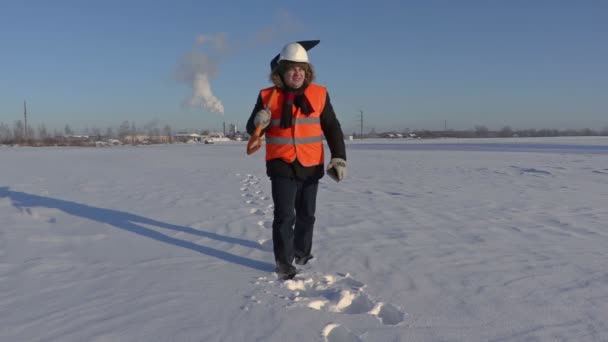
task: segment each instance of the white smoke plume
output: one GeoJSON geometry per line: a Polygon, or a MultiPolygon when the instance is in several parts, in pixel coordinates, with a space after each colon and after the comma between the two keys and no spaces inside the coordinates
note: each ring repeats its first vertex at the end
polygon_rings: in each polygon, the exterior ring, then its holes
{"type": "Polygon", "coordinates": [[[219,56],[226,48],[225,39],[223,34],[218,34],[214,35],[199,35],[196,39],[196,43],[192,51],[182,57],[178,66],[176,73],[177,80],[188,83],[192,88],[192,95],[186,102],[187,106],[201,107],[215,113],[224,113],[224,107],[220,99],[213,94],[211,86],[211,81],[217,73],[218,67],[217,57],[213,58],[201,50],[204,45],[209,41],[214,56],[219,56]]]}
{"type": "Polygon", "coordinates": [[[203,73],[196,73],[192,82],[193,93],[189,101],[189,106],[202,106],[212,112],[220,113],[224,114],[224,107],[221,101],[217,97],[213,95],[210,84],[209,79],[207,74],[203,73]]]}

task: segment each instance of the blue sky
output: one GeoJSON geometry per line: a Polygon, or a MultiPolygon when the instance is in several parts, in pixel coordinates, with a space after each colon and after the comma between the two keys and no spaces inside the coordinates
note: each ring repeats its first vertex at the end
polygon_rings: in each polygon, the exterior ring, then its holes
{"type": "Polygon", "coordinates": [[[450,129],[471,129],[480,124],[495,130],[507,125],[515,129],[534,128],[600,128],[608,126],[608,1],[593,1],[331,1],[288,2],[284,1],[229,2],[225,1],[42,1],[14,0],[0,3],[0,121],[11,125],[23,115],[23,99],[27,100],[30,125],[44,124],[51,129],[61,129],[68,123],[73,129],[116,127],[126,119],[140,126],[169,124],[174,129],[221,129],[223,122],[244,126],[260,89],[268,86],[269,61],[287,42],[319,38],[322,42],[308,54],[317,72],[317,82],[327,86],[345,133],[358,132],[361,109],[364,115],[364,130],[443,129],[445,121],[450,129]],[[194,55],[198,61],[207,58],[211,90],[224,107],[223,115],[198,105],[187,105],[192,93],[192,84],[179,66],[182,59],[194,55]]]}

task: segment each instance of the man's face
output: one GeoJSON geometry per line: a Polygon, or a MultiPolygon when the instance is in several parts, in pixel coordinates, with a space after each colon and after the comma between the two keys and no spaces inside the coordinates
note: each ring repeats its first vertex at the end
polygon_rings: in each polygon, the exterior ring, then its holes
{"type": "Polygon", "coordinates": [[[293,66],[287,70],[283,76],[286,85],[293,89],[299,89],[304,84],[305,78],[305,71],[302,67],[298,66],[293,66]]]}

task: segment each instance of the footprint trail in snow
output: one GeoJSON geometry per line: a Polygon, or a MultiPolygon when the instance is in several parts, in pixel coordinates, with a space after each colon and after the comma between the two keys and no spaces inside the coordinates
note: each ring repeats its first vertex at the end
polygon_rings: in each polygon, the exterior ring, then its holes
{"type": "MultiPolygon", "coordinates": [[[[398,325],[403,322],[407,314],[392,304],[377,300],[367,294],[365,284],[356,280],[349,274],[336,273],[330,274],[302,271],[293,280],[279,281],[273,276],[266,276],[258,277],[253,283],[258,286],[255,304],[266,304],[274,305],[279,304],[286,308],[305,308],[316,311],[353,315],[369,315],[375,318],[383,325],[387,327],[398,325]]],[[[346,327],[337,323],[330,323],[320,332],[326,342],[340,342],[363,341],[346,327]]]]}
{"type": "MultiPolygon", "coordinates": [[[[402,323],[407,315],[399,308],[389,303],[377,300],[367,294],[365,284],[355,279],[348,273],[327,274],[318,272],[311,272],[304,269],[294,279],[286,281],[280,281],[273,275],[257,277],[252,283],[256,286],[253,295],[249,296],[252,305],[273,305],[278,304],[286,308],[305,308],[316,311],[353,315],[369,315],[375,318],[384,326],[393,326],[402,323]]],[[[240,175],[242,196],[249,207],[249,213],[258,217],[257,225],[271,237],[273,204],[263,203],[271,199],[261,190],[259,177],[249,175],[240,175]]],[[[322,330],[321,335],[326,342],[352,342],[364,341],[347,328],[337,323],[330,323],[322,330]]],[[[272,252],[272,240],[271,238],[258,241],[264,250],[272,252]]]]}
{"type": "MultiPolygon", "coordinates": [[[[244,175],[240,174],[236,174],[236,176],[241,178],[241,195],[244,199],[244,202],[248,207],[249,214],[257,216],[256,217],[257,226],[263,229],[265,233],[272,228],[272,221],[273,209],[274,207],[272,203],[268,204],[268,201],[270,201],[271,197],[267,196],[261,188],[260,180],[257,176],[249,174],[244,175]]],[[[260,239],[258,242],[263,250],[271,252],[273,250],[271,237],[267,239],[260,239]]],[[[267,236],[272,237],[269,232],[267,236]]]]}

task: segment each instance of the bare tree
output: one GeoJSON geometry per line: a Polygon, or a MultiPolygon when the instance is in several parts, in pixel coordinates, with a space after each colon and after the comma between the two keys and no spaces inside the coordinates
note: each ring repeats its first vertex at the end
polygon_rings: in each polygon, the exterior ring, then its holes
{"type": "Polygon", "coordinates": [[[39,140],[43,141],[47,140],[49,136],[45,125],[43,124],[42,124],[38,126],[38,131],[37,135],[39,140]]]}
{"type": "Polygon", "coordinates": [[[158,127],[158,120],[154,120],[145,124],[144,127],[145,134],[148,136],[151,143],[159,143],[160,141],[160,130],[158,127]]]}
{"type": "Polygon", "coordinates": [[[375,129],[375,127],[372,127],[369,132],[368,135],[369,138],[374,138],[378,137],[378,135],[375,129]]]}
{"type": "Polygon", "coordinates": [[[129,121],[123,121],[119,128],[118,135],[118,137],[124,144],[126,136],[128,136],[130,131],[130,125],[129,121]]]}
{"type": "Polygon", "coordinates": [[[510,126],[506,126],[502,128],[498,135],[501,137],[511,137],[513,136],[513,132],[510,126]]]}
{"type": "Polygon", "coordinates": [[[135,145],[137,141],[135,140],[137,132],[135,122],[133,122],[132,121],[130,130],[131,140],[131,144],[134,145],[135,145]]]}
{"type": "Polygon", "coordinates": [[[26,127],[25,128],[26,132],[25,139],[28,144],[33,143],[33,140],[35,140],[35,131],[33,127],[29,125],[26,127]]]}
{"type": "Polygon", "coordinates": [[[96,140],[101,140],[101,130],[99,128],[95,127],[93,127],[90,131],[90,135],[94,137],[95,137],[96,140]]]}
{"type": "Polygon", "coordinates": [[[109,126],[106,130],[105,137],[106,135],[107,139],[113,139],[115,137],[113,129],[110,127],[109,126]]]}
{"type": "Polygon", "coordinates": [[[24,139],[24,125],[22,121],[21,120],[17,120],[14,124],[13,132],[13,136],[16,143],[22,143],[24,139]]]}
{"type": "Polygon", "coordinates": [[[169,125],[165,125],[163,129],[163,135],[168,137],[169,144],[173,142],[172,137],[172,131],[170,126],[169,125]]]}
{"type": "Polygon", "coordinates": [[[482,126],[475,126],[475,132],[478,137],[488,137],[489,135],[489,130],[486,126],[480,125],[482,126]]]}
{"type": "Polygon", "coordinates": [[[13,140],[13,136],[9,126],[3,123],[0,123],[0,143],[5,144],[11,143],[13,140]]]}

